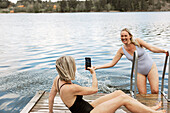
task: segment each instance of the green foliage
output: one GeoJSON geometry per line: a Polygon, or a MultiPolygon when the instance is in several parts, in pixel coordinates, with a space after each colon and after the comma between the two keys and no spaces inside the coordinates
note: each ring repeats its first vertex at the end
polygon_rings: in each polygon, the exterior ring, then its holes
{"type": "Polygon", "coordinates": [[[86,12],[90,12],[92,8],[93,4],[92,5],[92,0],[86,0],[85,3],[85,10],[86,12]]]}
{"type": "Polygon", "coordinates": [[[34,11],[34,13],[39,13],[40,6],[39,6],[38,2],[36,2],[33,7],[34,11]]]}
{"type": "Polygon", "coordinates": [[[112,7],[110,3],[109,3],[105,5],[105,9],[108,11],[110,11],[112,7]]]}
{"type": "MultiPolygon", "coordinates": [[[[47,1],[37,0],[20,0],[15,4],[11,6],[15,6],[14,7],[14,11],[17,12],[39,13],[44,12],[88,12],[93,11],[97,12],[104,11],[109,11],[113,10],[122,11],[155,11],[161,10],[162,7],[167,6],[169,6],[166,4],[170,2],[170,0],[87,0],[83,1],[79,0],[62,0],[55,2],[51,2],[51,0],[47,1]],[[24,7],[17,7],[20,5],[24,5],[24,7]],[[55,8],[54,6],[55,4],[55,8]]],[[[0,0],[0,8],[7,8],[11,5],[9,1],[7,0],[0,0]]],[[[8,10],[3,10],[6,11],[8,10]]]]}
{"type": "Polygon", "coordinates": [[[159,0],[158,1],[156,5],[156,9],[160,10],[161,8],[161,4],[159,0]]]}
{"type": "Polygon", "coordinates": [[[64,0],[60,1],[59,0],[60,8],[61,8],[60,11],[62,12],[66,12],[67,2],[64,0]]]}
{"type": "Polygon", "coordinates": [[[0,1],[0,8],[7,8],[9,6],[10,2],[7,0],[8,1],[2,0],[4,1],[0,1]]]}
{"type": "Polygon", "coordinates": [[[86,10],[85,4],[83,2],[79,2],[81,3],[78,3],[75,11],[78,12],[85,12],[86,10]]]}
{"type": "Polygon", "coordinates": [[[33,5],[31,4],[26,7],[26,12],[30,13],[34,13],[33,5]]]}

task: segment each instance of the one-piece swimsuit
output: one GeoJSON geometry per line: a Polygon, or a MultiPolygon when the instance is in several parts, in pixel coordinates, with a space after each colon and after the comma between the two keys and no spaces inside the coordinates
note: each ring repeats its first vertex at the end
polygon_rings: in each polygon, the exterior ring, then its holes
{"type": "MultiPolygon", "coordinates": [[[[153,64],[153,60],[152,59],[144,49],[144,48],[136,46],[136,48],[138,55],[138,71],[137,69],[138,73],[144,74],[143,75],[147,76],[151,69],[153,64]]],[[[123,45],[122,47],[123,51],[128,60],[129,60],[133,62],[133,56],[128,53],[124,47],[123,45]]]]}
{"type": "MultiPolygon", "coordinates": [[[[78,95],[77,94],[76,99],[74,103],[69,109],[72,113],[90,113],[91,110],[93,110],[93,106],[86,101],[84,100],[82,95],[78,95]]],[[[60,89],[59,86],[59,80],[58,78],[57,85],[59,92],[60,95],[60,91],[63,86],[67,84],[72,84],[70,83],[66,83],[60,86],[60,89]]]]}

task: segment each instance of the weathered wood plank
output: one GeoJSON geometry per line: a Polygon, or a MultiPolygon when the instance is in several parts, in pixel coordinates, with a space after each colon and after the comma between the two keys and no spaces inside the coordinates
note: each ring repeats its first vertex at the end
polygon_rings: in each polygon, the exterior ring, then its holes
{"type": "Polygon", "coordinates": [[[33,107],[35,106],[38,101],[43,95],[45,92],[46,91],[40,91],[37,93],[36,94],[24,108],[20,113],[26,113],[30,112],[33,107]]]}
{"type": "MultiPolygon", "coordinates": [[[[144,104],[148,106],[153,106],[157,104],[157,103],[161,101],[163,102],[161,110],[162,109],[168,110],[167,111],[167,113],[170,113],[170,103],[168,103],[166,99],[160,94],[149,94],[143,95],[137,94],[137,100],[144,104]]],[[[48,100],[49,92],[45,92],[42,97],[39,97],[39,98],[36,103],[35,103],[35,99],[34,98],[34,102],[36,105],[34,106],[33,107],[29,113],[44,113],[48,113],[48,100]]],[[[59,96],[60,95],[56,95],[55,99],[54,100],[54,105],[53,110],[54,108],[54,113],[71,113],[68,109],[64,104],[59,96]]],[[[85,100],[90,102],[104,95],[107,95],[105,94],[95,94],[93,95],[83,96],[85,100]]],[[[126,110],[126,113],[130,113],[130,111],[129,111],[123,106],[117,111],[115,112],[118,113],[125,113],[126,110]]],[[[28,113],[29,112],[22,112],[24,113],[28,113]]]]}
{"type": "MultiPolygon", "coordinates": [[[[36,104],[36,106],[34,106],[34,108],[29,112],[32,113],[44,113],[48,112],[48,100],[49,92],[45,92],[41,98],[36,104]]],[[[56,95],[55,99],[54,100],[53,109],[54,113],[71,113],[68,109],[64,104],[59,96],[60,95],[56,95]]],[[[100,93],[99,94],[89,95],[87,96],[83,96],[86,101],[90,102],[102,96],[107,95],[105,94],[100,93]]],[[[124,113],[124,111],[122,110],[117,110],[119,111],[115,113],[124,113]]]]}

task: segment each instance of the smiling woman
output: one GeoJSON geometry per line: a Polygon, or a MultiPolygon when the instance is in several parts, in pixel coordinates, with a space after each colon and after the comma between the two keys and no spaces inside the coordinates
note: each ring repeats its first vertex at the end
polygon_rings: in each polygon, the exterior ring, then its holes
{"type": "Polygon", "coordinates": [[[124,45],[120,48],[111,62],[107,64],[100,66],[96,66],[95,69],[106,68],[113,67],[121,58],[124,54],[126,56],[128,60],[133,61],[133,54],[136,49],[138,53],[138,67],[137,84],[138,90],[140,94],[146,94],[147,92],[146,84],[147,79],[147,77],[150,83],[151,89],[151,93],[156,94],[159,92],[159,82],[158,71],[156,65],[153,61],[151,57],[148,55],[144,49],[145,48],[153,52],[158,53],[167,53],[167,51],[156,47],[149,44],[139,38],[133,39],[133,36],[127,28],[126,28],[121,31],[121,38],[122,42],[124,45]]]}
{"type": "MultiPolygon", "coordinates": [[[[133,43],[133,44],[138,46],[139,47],[140,47],[139,43],[135,40],[134,40],[133,36],[130,31],[126,28],[122,30],[121,35],[121,39],[124,44],[128,43],[127,44],[133,43]]],[[[132,54],[133,54],[133,53],[132,52],[132,54]]]]}

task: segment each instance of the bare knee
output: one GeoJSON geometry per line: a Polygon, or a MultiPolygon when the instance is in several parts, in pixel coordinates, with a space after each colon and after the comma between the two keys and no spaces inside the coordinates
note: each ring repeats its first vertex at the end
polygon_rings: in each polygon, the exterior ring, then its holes
{"type": "Polygon", "coordinates": [[[121,102],[127,102],[125,101],[129,100],[129,96],[126,94],[122,94],[119,96],[117,97],[119,98],[123,101],[121,102]]]}
{"type": "Polygon", "coordinates": [[[128,98],[130,97],[126,94],[123,94],[119,96],[124,99],[128,98]]]}
{"type": "Polygon", "coordinates": [[[122,105],[126,105],[125,106],[130,104],[130,103],[132,100],[132,98],[126,94],[121,95],[119,96],[121,99],[122,105]]]}
{"type": "Polygon", "coordinates": [[[159,89],[152,89],[151,92],[153,94],[158,94],[159,93],[159,89]]]}
{"type": "Polygon", "coordinates": [[[112,93],[116,93],[120,95],[124,95],[125,93],[121,90],[117,90],[112,93]]]}

